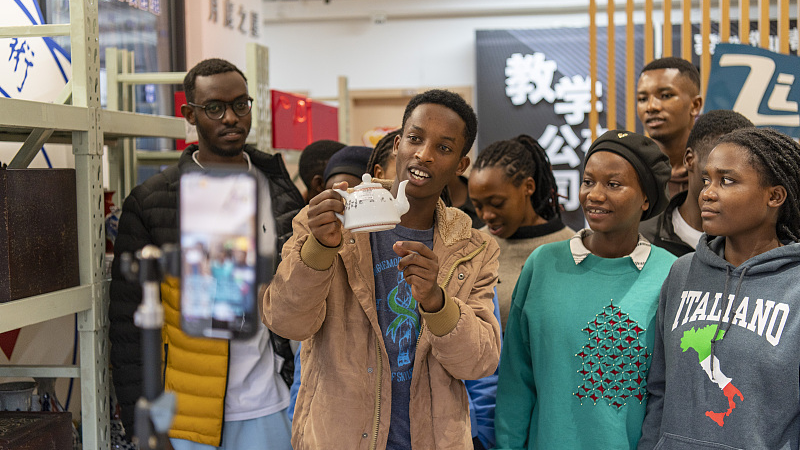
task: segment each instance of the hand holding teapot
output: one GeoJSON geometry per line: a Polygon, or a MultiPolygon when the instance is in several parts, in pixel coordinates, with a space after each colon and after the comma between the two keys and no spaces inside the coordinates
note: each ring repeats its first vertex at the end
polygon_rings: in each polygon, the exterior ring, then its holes
{"type": "Polygon", "coordinates": [[[379,183],[373,183],[370,175],[366,172],[362,177],[362,183],[353,188],[351,193],[340,189],[332,189],[345,199],[344,214],[335,213],[336,217],[341,221],[345,229],[349,229],[353,232],[367,232],[380,231],[394,228],[400,221],[400,217],[408,211],[410,206],[405,191],[407,180],[401,182],[398,187],[396,199],[392,197],[391,193],[379,183]]]}

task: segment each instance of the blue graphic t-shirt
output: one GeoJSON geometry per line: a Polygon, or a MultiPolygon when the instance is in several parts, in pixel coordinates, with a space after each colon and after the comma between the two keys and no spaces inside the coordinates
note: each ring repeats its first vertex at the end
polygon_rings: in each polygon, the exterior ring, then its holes
{"type": "Polygon", "coordinates": [[[405,450],[411,448],[410,439],[410,421],[409,414],[410,390],[417,339],[421,328],[420,316],[417,307],[417,303],[412,297],[411,288],[397,267],[401,258],[391,249],[396,241],[419,241],[432,248],[434,232],[433,228],[426,230],[416,230],[398,226],[393,229],[370,234],[374,266],[376,309],[390,363],[392,383],[391,391],[392,397],[389,436],[387,450],[405,450]]]}

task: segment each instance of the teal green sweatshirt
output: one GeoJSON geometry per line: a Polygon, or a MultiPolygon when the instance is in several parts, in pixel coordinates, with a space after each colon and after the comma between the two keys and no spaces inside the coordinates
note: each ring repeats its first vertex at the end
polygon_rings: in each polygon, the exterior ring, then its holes
{"type": "Polygon", "coordinates": [[[568,240],[538,247],[528,259],[515,288],[509,321],[504,338],[498,386],[496,416],[497,449],[613,449],[636,448],[646,407],[646,377],[653,346],[658,295],[663,282],[676,258],[665,250],[653,246],[641,271],[637,269],[630,257],[607,259],[590,254],[578,265],[573,258],[568,240]]]}

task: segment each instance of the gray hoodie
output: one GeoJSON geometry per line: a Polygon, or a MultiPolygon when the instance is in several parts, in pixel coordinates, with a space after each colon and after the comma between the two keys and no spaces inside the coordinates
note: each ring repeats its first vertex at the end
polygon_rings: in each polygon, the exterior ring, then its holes
{"type": "Polygon", "coordinates": [[[800,295],[800,243],[794,243],[760,254],[735,267],[724,260],[724,237],[709,237],[703,234],[695,253],[686,254],[675,262],[662,288],[657,315],[654,351],[647,382],[649,397],[639,449],[682,450],[691,449],[797,449],[800,436],[800,295]]]}

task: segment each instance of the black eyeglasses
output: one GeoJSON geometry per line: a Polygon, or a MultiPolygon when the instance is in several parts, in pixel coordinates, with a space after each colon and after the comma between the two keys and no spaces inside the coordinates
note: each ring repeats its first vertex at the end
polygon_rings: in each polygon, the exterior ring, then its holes
{"type": "Polygon", "coordinates": [[[187,103],[192,106],[204,109],[205,113],[209,119],[215,120],[219,120],[223,118],[229,105],[233,111],[237,116],[242,117],[246,116],[251,111],[253,98],[248,97],[238,99],[231,102],[213,101],[209,102],[204,105],[201,105],[190,102],[187,103]]]}

